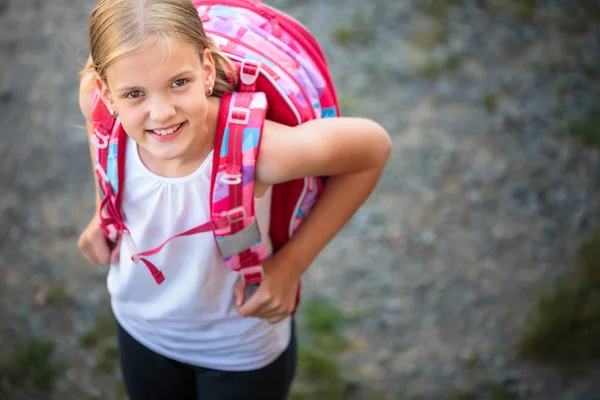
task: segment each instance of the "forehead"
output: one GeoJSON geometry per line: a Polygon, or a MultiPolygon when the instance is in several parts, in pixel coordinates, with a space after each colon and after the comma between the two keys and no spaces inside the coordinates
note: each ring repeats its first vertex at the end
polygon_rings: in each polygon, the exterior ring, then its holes
{"type": "Polygon", "coordinates": [[[166,41],[153,41],[142,49],[117,60],[106,69],[106,76],[110,85],[114,87],[124,85],[133,85],[146,86],[153,83],[162,83],[186,68],[201,71],[201,65],[200,58],[196,50],[189,44],[184,42],[166,41]]]}

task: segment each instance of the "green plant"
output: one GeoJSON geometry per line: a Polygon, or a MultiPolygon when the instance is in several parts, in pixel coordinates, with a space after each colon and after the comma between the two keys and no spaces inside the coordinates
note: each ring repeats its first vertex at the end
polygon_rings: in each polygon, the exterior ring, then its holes
{"type": "Polygon", "coordinates": [[[367,46],[373,43],[377,37],[377,30],[375,22],[363,12],[358,11],[354,13],[351,21],[350,26],[339,26],[333,29],[331,33],[331,37],[333,41],[344,47],[357,46],[367,46]]]}
{"type": "Polygon", "coordinates": [[[303,334],[305,345],[299,349],[298,379],[294,385],[291,400],[299,400],[318,399],[330,400],[340,399],[346,384],[341,375],[339,364],[339,356],[347,347],[347,340],[338,332],[339,324],[345,320],[344,314],[329,301],[321,299],[306,300],[300,308],[298,317],[299,327],[303,334]]]}
{"type": "Polygon", "coordinates": [[[102,350],[99,356],[96,360],[94,367],[96,371],[104,373],[109,373],[114,371],[117,369],[118,359],[118,350],[116,346],[112,345],[106,345],[102,350]]]}
{"type": "Polygon", "coordinates": [[[35,387],[41,390],[48,391],[52,388],[57,377],[64,369],[64,364],[56,362],[52,359],[55,345],[53,341],[38,339],[32,339],[15,347],[9,357],[0,364],[0,376],[7,380],[8,384],[12,387],[17,387],[30,380],[35,387]]]}
{"type": "Polygon", "coordinates": [[[534,21],[537,15],[538,0],[498,0],[487,3],[485,11],[489,18],[494,18],[501,13],[508,13],[514,15],[520,22],[530,22],[534,21]]]}
{"type": "Polygon", "coordinates": [[[97,317],[94,325],[88,328],[79,338],[79,342],[83,347],[90,348],[95,346],[102,341],[113,339],[116,335],[116,324],[113,315],[110,313],[104,313],[97,317]]]}
{"type": "Polygon", "coordinates": [[[599,149],[600,149],[600,111],[591,111],[581,119],[568,121],[568,131],[576,137],[580,139],[585,145],[599,149]]]}
{"type": "Polygon", "coordinates": [[[47,300],[49,304],[63,304],[68,303],[72,301],[72,296],[68,293],[63,285],[58,283],[55,283],[50,286],[48,293],[47,300]]]}
{"type": "Polygon", "coordinates": [[[481,102],[487,112],[491,113],[495,111],[496,111],[498,103],[496,95],[492,93],[486,93],[482,98],[481,102]]]}
{"type": "Polygon", "coordinates": [[[450,54],[440,60],[436,60],[430,59],[416,66],[416,72],[424,78],[433,79],[437,78],[444,73],[452,73],[456,71],[461,67],[464,60],[463,56],[459,54],[450,54]]]}
{"type": "Polygon", "coordinates": [[[533,318],[526,325],[517,346],[517,350],[521,356],[539,362],[548,363],[567,368],[580,366],[587,362],[600,357],[600,291],[597,287],[585,286],[577,282],[559,284],[539,299],[533,318]]]}
{"type": "Polygon", "coordinates": [[[581,281],[584,285],[600,286],[600,228],[598,228],[587,241],[584,242],[580,247],[576,257],[576,269],[581,281]]]}
{"type": "Polygon", "coordinates": [[[452,395],[452,400],[519,400],[519,397],[510,391],[505,385],[498,382],[489,381],[484,383],[480,389],[474,390],[455,390],[452,395]]]}
{"type": "Polygon", "coordinates": [[[436,19],[441,22],[446,20],[447,13],[450,8],[461,4],[461,0],[417,0],[413,3],[417,9],[425,15],[431,18],[436,19]]]}

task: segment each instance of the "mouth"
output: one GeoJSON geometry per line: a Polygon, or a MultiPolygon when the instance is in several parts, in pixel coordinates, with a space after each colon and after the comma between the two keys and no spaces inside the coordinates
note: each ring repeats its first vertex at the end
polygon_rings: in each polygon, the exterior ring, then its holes
{"type": "Polygon", "coordinates": [[[183,124],[184,123],[179,123],[179,124],[171,126],[172,127],[162,129],[152,130],[147,130],[147,132],[162,136],[167,136],[172,134],[176,132],[183,124]]]}
{"type": "Polygon", "coordinates": [[[149,134],[153,137],[158,140],[167,140],[175,138],[183,129],[187,125],[187,121],[174,125],[165,129],[147,130],[145,132],[149,134]]]}

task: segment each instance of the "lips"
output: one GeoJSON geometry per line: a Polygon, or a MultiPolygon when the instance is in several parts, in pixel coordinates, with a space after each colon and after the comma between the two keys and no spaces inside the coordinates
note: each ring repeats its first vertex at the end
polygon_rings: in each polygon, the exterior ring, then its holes
{"type": "Polygon", "coordinates": [[[180,124],[173,125],[169,127],[156,129],[150,131],[158,135],[164,136],[172,134],[179,129],[179,127],[184,123],[178,123],[180,124]]]}
{"type": "Polygon", "coordinates": [[[161,141],[168,141],[173,140],[184,130],[187,125],[187,121],[177,124],[169,126],[171,127],[162,128],[154,130],[146,130],[147,133],[151,135],[155,139],[161,141]]]}

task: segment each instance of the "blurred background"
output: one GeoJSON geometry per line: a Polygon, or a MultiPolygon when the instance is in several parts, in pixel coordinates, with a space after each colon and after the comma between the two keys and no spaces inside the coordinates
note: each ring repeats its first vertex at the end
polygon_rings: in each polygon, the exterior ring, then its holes
{"type": "MultiPolygon", "coordinates": [[[[304,300],[299,313],[301,355],[293,399],[395,399],[536,399],[600,400],[600,182],[598,152],[600,145],[600,2],[594,0],[274,0],[268,2],[303,22],[320,41],[328,59],[345,115],[370,117],[385,125],[393,138],[393,153],[376,191],[305,275],[304,300]]],[[[124,392],[117,364],[113,322],[105,287],[106,267],[90,268],[79,254],[75,241],[92,216],[94,189],[83,119],[78,110],[78,74],[87,56],[86,18],[93,0],[0,0],[0,399],[124,399],[124,392]]]]}

